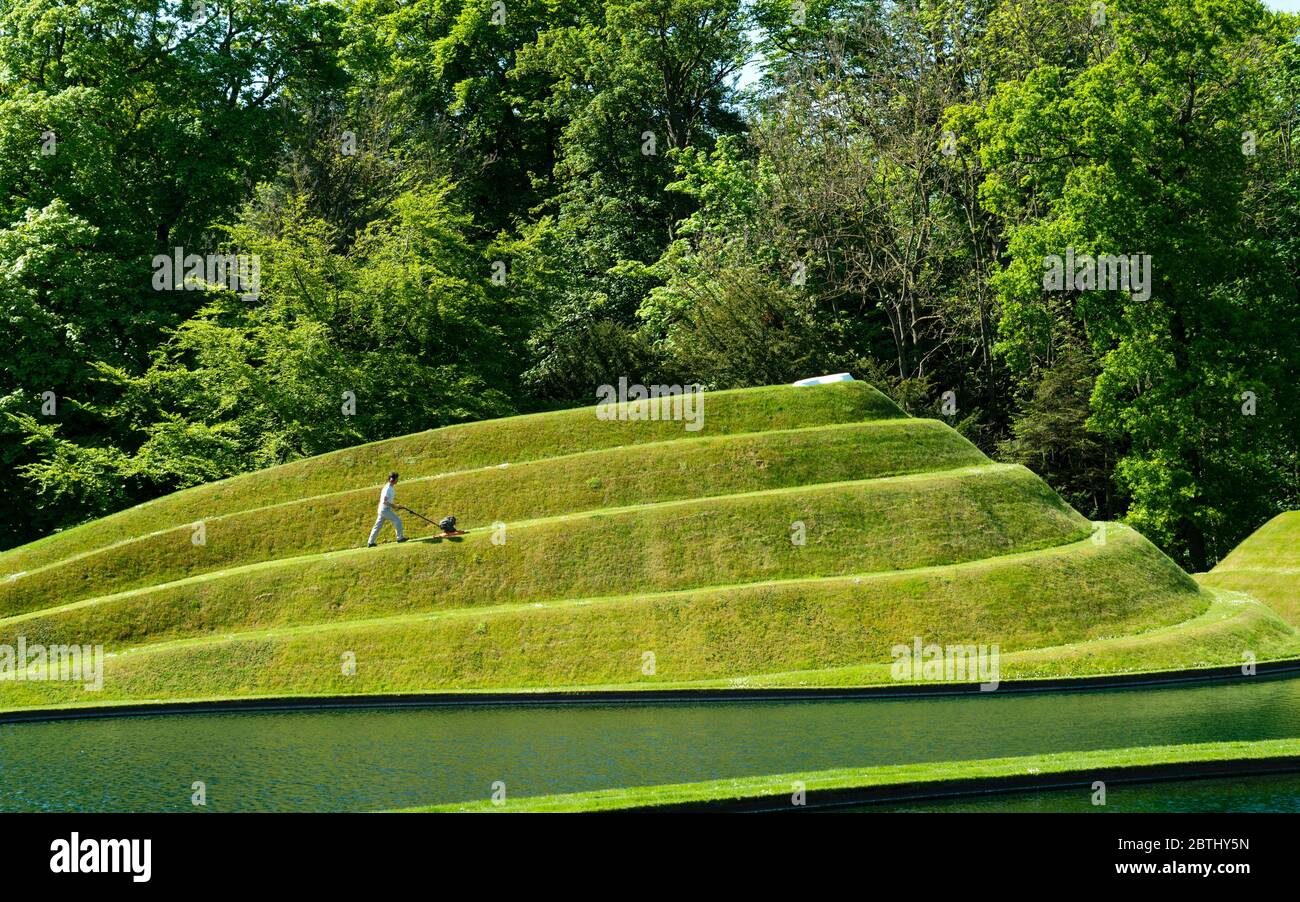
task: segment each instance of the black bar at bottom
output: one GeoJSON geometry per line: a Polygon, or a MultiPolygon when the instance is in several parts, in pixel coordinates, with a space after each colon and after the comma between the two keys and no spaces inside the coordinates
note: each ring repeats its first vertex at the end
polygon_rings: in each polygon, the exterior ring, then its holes
{"type": "Polygon", "coordinates": [[[495,894],[511,890],[539,893],[578,889],[639,898],[666,898],[719,885],[731,892],[751,885],[768,896],[784,887],[805,893],[857,887],[873,894],[894,886],[911,886],[920,894],[989,890],[1001,893],[1009,886],[1070,889],[1121,882],[1144,888],[1202,886],[1226,891],[1262,876],[1276,885],[1294,871],[1294,821],[1290,815],[956,814],[809,814],[778,818],[720,814],[609,815],[600,817],[521,815],[139,815],[61,814],[0,816],[6,885],[11,889],[33,885],[91,890],[110,886],[129,893],[154,890],[282,887],[338,893],[349,888],[389,893],[407,883],[415,890],[460,896],[477,888],[495,894]],[[86,840],[149,839],[149,881],[136,881],[126,861],[118,873],[54,873],[51,863],[75,835],[82,850],[86,840]]]}

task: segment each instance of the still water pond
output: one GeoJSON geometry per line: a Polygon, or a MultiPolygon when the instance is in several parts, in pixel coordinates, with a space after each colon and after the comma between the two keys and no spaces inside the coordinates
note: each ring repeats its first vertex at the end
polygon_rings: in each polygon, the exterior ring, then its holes
{"type": "Polygon", "coordinates": [[[992,757],[1131,746],[1300,736],[1300,678],[1260,679],[1249,682],[1152,689],[925,699],[362,709],[164,715],[0,725],[0,811],[191,811],[192,783],[206,783],[207,811],[363,811],[488,797],[496,780],[513,796],[880,764],[992,757]]]}

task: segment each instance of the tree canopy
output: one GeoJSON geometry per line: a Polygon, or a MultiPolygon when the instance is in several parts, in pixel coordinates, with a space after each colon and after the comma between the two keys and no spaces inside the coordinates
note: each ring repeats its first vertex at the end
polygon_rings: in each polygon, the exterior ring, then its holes
{"type": "Polygon", "coordinates": [[[182,487],[365,441],[461,421],[588,402],[617,379],[737,388],[847,369],[887,390],[912,413],[944,417],[989,453],[1033,467],[1087,515],[1131,522],[1187,567],[1204,570],[1269,517],[1300,502],[1300,342],[1300,17],[1272,12],[1253,0],[494,0],[0,0],[0,310],[10,338],[0,355],[1,543],[8,546],[182,487]],[[1149,285],[1049,277],[1053,261],[1124,261],[1124,278],[1149,273],[1149,285]],[[254,289],[222,277],[254,260],[254,289]],[[186,270],[160,279],[159,257],[186,270]]]}

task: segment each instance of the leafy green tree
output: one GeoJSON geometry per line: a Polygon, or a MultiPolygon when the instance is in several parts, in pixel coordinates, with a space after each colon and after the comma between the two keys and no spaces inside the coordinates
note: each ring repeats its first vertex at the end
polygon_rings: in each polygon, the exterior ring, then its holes
{"type": "Polygon", "coordinates": [[[1287,39],[1257,4],[1243,0],[1133,0],[1110,12],[1115,51],[1079,72],[1047,66],[997,88],[977,128],[987,177],[981,190],[990,208],[1009,223],[1009,261],[992,282],[1003,307],[1001,350],[1024,386],[1032,386],[1074,334],[1084,335],[1100,370],[1091,400],[1091,427],[1105,434],[1118,450],[1116,486],[1129,500],[1127,519],[1195,569],[1204,569],[1261,522],[1261,497],[1296,497],[1294,478],[1278,480],[1295,458],[1296,403],[1286,381],[1294,370],[1297,316],[1295,281],[1287,279],[1272,248],[1255,246],[1245,206],[1252,175],[1242,136],[1250,124],[1268,122],[1268,100],[1258,76],[1260,59],[1273,59],[1287,39]],[[1044,290],[1044,260],[1069,248],[1076,254],[1149,254],[1153,276],[1149,292],[1102,291],[1086,285],[1057,295],[1044,290]],[[1255,416],[1246,415],[1244,391],[1265,399],[1255,416]]]}
{"type": "Polygon", "coordinates": [[[202,302],[193,293],[152,290],[150,260],[179,246],[200,254],[215,250],[221,237],[211,224],[235,211],[251,189],[253,175],[270,166],[279,150],[278,130],[289,94],[334,79],[338,6],[306,0],[229,0],[200,9],[168,0],[13,0],[0,8],[0,311],[19,339],[0,352],[0,428],[5,436],[1,542],[15,541],[108,509],[135,497],[133,485],[112,483],[130,449],[131,423],[98,414],[107,401],[100,366],[139,375],[166,331],[188,318],[202,302]],[[57,397],[57,414],[45,414],[44,391],[57,397]]]}
{"type": "Polygon", "coordinates": [[[332,226],[307,214],[303,200],[269,211],[252,206],[230,233],[232,243],[261,260],[261,293],[253,304],[229,292],[208,292],[208,304],[174,331],[141,376],[103,365],[97,367],[107,400],[94,411],[104,419],[132,424],[131,433],[110,450],[76,442],[29,418],[21,421],[29,443],[42,451],[39,460],[22,468],[34,486],[77,485],[83,507],[102,507],[259,468],[344,446],[457,422],[512,413],[510,349],[520,354],[527,322],[507,295],[489,291],[485,262],[465,237],[472,222],[451,200],[452,187],[444,182],[402,194],[389,214],[369,225],[346,255],[335,252],[332,226]]]}
{"type": "Polygon", "coordinates": [[[734,78],[748,55],[747,20],[740,3],[708,0],[608,0],[598,24],[549,28],[519,54],[516,78],[543,79],[551,86],[546,101],[534,111],[561,130],[552,196],[541,208],[547,215],[522,230],[521,238],[533,248],[550,248],[554,256],[545,267],[557,280],[545,294],[553,300],[533,341],[534,366],[528,375],[530,389],[542,398],[573,399],[590,397],[594,384],[625,376],[649,380],[655,365],[637,331],[636,311],[657,280],[651,268],[672,239],[676,223],[690,212],[684,196],[664,191],[674,179],[674,158],[688,147],[709,147],[721,135],[738,132],[742,125],[734,106],[734,78]]]}
{"type": "Polygon", "coordinates": [[[175,489],[364,440],[475,418],[590,400],[593,386],[619,378],[739,386],[845,369],[886,389],[911,413],[942,416],[985,449],[1035,468],[1086,514],[1126,517],[1192,569],[1206,567],[1274,512],[1300,504],[1300,354],[1293,339],[1300,321],[1300,17],[1274,14],[1247,0],[939,0],[505,0],[83,0],[13,0],[0,6],[0,316],[13,339],[0,349],[0,546],[175,489]],[[176,249],[258,255],[263,284],[252,303],[223,288],[154,290],[150,261],[176,249]],[[1043,287],[1045,257],[1074,254],[1150,254],[1150,293],[1043,287]],[[945,391],[956,391],[957,414],[939,408],[945,391]]]}
{"type": "Polygon", "coordinates": [[[518,63],[520,55],[548,30],[589,25],[600,17],[600,6],[566,0],[511,0],[497,5],[485,0],[358,0],[349,10],[343,59],[361,87],[377,96],[376,108],[387,124],[383,141],[412,150],[413,144],[436,156],[475,212],[477,224],[490,235],[513,228],[528,217],[528,211],[548,197],[563,124],[541,114],[550,96],[551,80],[545,72],[524,70],[518,63]]]}

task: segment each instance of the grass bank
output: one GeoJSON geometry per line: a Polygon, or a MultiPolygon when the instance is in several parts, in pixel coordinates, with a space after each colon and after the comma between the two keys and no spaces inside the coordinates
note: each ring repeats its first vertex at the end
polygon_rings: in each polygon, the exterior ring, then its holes
{"type": "Polygon", "coordinates": [[[360,548],[258,564],[0,620],[0,642],[92,643],[115,647],[241,629],[369,618],[393,614],[666,591],[767,580],[865,573],[956,563],[1076,541],[1090,534],[1090,524],[1063,504],[1041,481],[1023,468],[991,465],[940,473],[691,500],[541,520],[507,527],[499,545],[493,531],[481,531],[458,540],[360,548]]]}
{"type": "MultiPolygon", "coordinates": [[[[152,699],[374,694],[465,689],[527,691],[557,687],[607,689],[819,687],[894,685],[892,647],[919,637],[938,644],[999,643],[1003,654],[1002,680],[1042,675],[1045,654],[1055,677],[1191,666],[1209,620],[1225,630],[1228,642],[1252,642],[1259,648],[1266,626],[1225,612],[1137,533],[1114,530],[1105,544],[1079,543],[962,564],[857,576],[788,580],[696,590],[417,613],[359,622],[288,626],[141,646],[107,659],[103,691],[91,694],[67,683],[15,683],[3,691],[6,706],[71,705],[152,699]],[[1109,637],[1134,633],[1147,637],[1140,652],[1109,637]],[[1030,592],[1035,600],[1035,616],[1028,619],[1014,599],[1030,592]],[[344,659],[356,662],[355,672],[344,672],[344,659]]],[[[1295,632],[1281,623],[1282,633],[1296,649],[1295,632]]]]}
{"type": "Polygon", "coordinates": [[[1227,742],[1129,748],[1005,758],[840,769],[659,786],[638,787],[533,797],[509,798],[497,805],[488,799],[407,809],[412,812],[474,813],[572,813],[629,810],[652,810],[679,807],[727,807],[742,803],[771,810],[795,810],[795,793],[802,788],[807,805],[815,806],[823,799],[846,802],[869,801],[873,795],[898,794],[935,795],[947,790],[992,790],[1027,777],[1044,784],[1099,779],[1112,782],[1137,777],[1142,769],[1164,767],[1192,772],[1217,764],[1214,772],[1231,773],[1235,764],[1245,770],[1272,762],[1279,770],[1300,767],[1300,738],[1251,742],[1227,742]]]}

